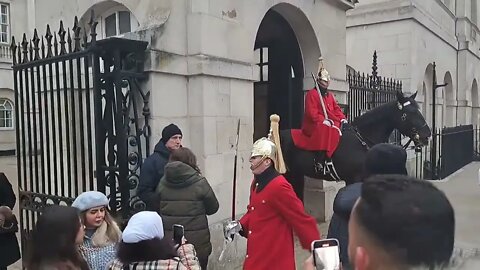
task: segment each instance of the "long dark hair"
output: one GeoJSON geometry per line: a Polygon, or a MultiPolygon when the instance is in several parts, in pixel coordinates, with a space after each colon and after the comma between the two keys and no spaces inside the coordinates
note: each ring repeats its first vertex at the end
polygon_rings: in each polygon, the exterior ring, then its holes
{"type": "Polygon", "coordinates": [[[81,256],[75,241],[81,225],[78,213],[75,208],[67,206],[54,205],[45,208],[41,216],[39,217],[31,236],[27,259],[27,269],[37,270],[43,264],[51,264],[61,262],[70,262],[82,269],[89,269],[85,261],[81,256]]]}
{"type": "Polygon", "coordinates": [[[197,160],[195,155],[189,148],[185,147],[181,147],[173,151],[170,156],[169,160],[172,161],[179,161],[184,163],[190,166],[198,172],[201,173],[201,172],[197,164],[197,160]]]}
{"type": "Polygon", "coordinates": [[[165,238],[162,239],[157,238],[141,241],[137,243],[128,243],[120,242],[117,253],[117,256],[120,261],[125,264],[136,262],[148,261],[165,260],[171,259],[177,256],[177,254],[173,246],[173,242],[168,240],[165,238]]]}

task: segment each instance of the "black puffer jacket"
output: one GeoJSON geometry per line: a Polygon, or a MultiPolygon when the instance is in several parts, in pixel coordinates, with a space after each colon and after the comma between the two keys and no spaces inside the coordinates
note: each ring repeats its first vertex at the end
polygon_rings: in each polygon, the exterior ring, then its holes
{"type": "Polygon", "coordinates": [[[210,239],[210,234],[208,224],[207,215],[211,215],[217,212],[219,207],[218,201],[211,187],[205,177],[204,177],[190,166],[184,163],[177,161],[168,163],[165,167],[165,173],[157,188],[157,192],[160,201],[158,210],[163,220],[165,236],[171,238],[173,234],[172,229],[173,224],[180,224],[184,226],[185,232],[185,238],[194,245],[198,258],[208,258],[212,250],[210,239]]]}
{"type": "MultiPolygon", "coordinates": [[[[0,268],[4,268],[12,264],[20,259],[20,254],[19,245],[16,236],[14,232],[8,232],[4,233],[0,233],[0,268]]],[[[3,172],[0,172],[0,206],[7,206],[12,209],[13,209],[16,202],[16,197],[12,188],[11,184],[3,172]]]]}
{"type": "Polygon", "coordinates": [[[155,146],[154,153],[149,156],[144,162],[141,168],[138,187],[137,190],[137,194],[142,201],[146,203],[147,210],[155,210],[155,203],[157,198],[155,196],[155,190],[160,180],[164,174],[164,168],[168,161],[170,155],[170,151],[168,150],[163,142],[159,141],[155,146]]]}
{"type": "Polygon", "coordinates": [[[348,226],[350,215],[357,200],[361,196],[361,191],[362,183],[355,183],[342,188],[338,192],[334,200],[333,209],[334,213],[331,220],[328,230],[328,238],[334,238],[338,239],[340,247],[340,258],[342,262],[344,269],[351,269],[348,258],[348,226]]]}

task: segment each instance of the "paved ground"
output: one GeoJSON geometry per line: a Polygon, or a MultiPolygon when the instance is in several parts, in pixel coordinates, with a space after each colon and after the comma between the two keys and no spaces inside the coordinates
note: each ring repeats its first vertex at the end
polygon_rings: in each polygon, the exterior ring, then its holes
{"type": "MultiPolygon", "coordinates": [[[[480,167],[480,163],[476,162],[470,164],[444,180],[437,181],[433,181],[435,185],[445,192],[452,203],[455,210],[456,224],[456,260],[462,266],[457,269],[480,269],[480,186],[478,174],[480,167]]],[[[12,182],[16,177],[15,158],[10,158],[0,157],[0,171],[4,171],[12,182]]],[[[298,247],[296,251],[297,265],[297,269],[302,269],[301,266],[303,262],[309,254],[298,247]]],[[[326,234],[328,223],[319,224],[319,228],[322,234],[326,234]]],[[[21,269],[20,264],[18,263],[7,269],[21,269]]]]}
{"type": "Polygon", "coordinates": [[[455,237],[456,245],[456,255],[465,259],[465,265],[460,269],[480,269],[480,189],[479,174],[480,166],[480,162],[474,162],[461,169],[444,180],[434,181],[435,185],[445,192],[453,206],[455,211],[456,227],[456,233],[455,237]]]}

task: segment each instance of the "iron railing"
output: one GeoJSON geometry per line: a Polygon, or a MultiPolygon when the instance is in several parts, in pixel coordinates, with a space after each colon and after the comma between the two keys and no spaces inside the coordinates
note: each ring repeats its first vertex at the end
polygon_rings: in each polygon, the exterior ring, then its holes
{"type": "MultiPolygon", "coordinates": [[[[353,72],[349,71],[347,75],[347,81],[349,85],[347,116],[350,122],[354,121],[357,117],[370,110],[381,105],[397,99],[396,94],[397,91],[402,91],[402,82],[391,78],[384,78],[378,76],[377,57],[376,50],[373,55],[372,71],[372,75],[358,72],[353,72]]],[[[399,132],[395,131],[389,141],[400,144],[401,136],[399,132]]]]}
{"type": "Polygon", "coordinates": [[[416,177],[420,178],[436,180],[445,178],[474,160],[480,160],[480,132],[479,128],[472,125],[461,125],[454,127],[445,127],[434,131],[431,138],[436,137],[437,142],[436,146],[432,144],[428,147],[424,147],[421,152],[416,153],[415,162],[415,167],[416,177]],[[434,146],[436,148],[434,161],[431,154],[434,146]]]}
{"type": "Polygon", "coordinates": [[[24,33],[22,42],[17,44],[14,37],[11,43],[16,110],[16,132],[21,234],[23,248],[39,214],[45,206],[52,204],[70,204],[77,195],[84,191],[97,190],[106,194],[109,199],[110,213],[124,219],[144,206],[134,194],[138,181],[139,169],[144,158],[148,155],[150,131],[149,122],[149,93],[143,93],[139,82],[144,79],[143,60],[146,42],[114,38],[96,40],[96,23],[92,14],[88,29],[81,29],[75,16],[73,28],[65,30],[62,21],[57,33],[52,33],[48,24],[45,36],[40,37],[36,29],[30,41],[24,33]]]}

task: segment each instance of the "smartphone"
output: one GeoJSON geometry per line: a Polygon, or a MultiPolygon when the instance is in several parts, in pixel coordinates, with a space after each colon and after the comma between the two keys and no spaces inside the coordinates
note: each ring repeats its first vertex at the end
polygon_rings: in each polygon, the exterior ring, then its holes
{"type": "Polygon", "coordinates": [[[182,243],[182,239],[184,236],[184,228],[182,225],[178,224],[174,224],[173,227],[173,239],[175,244],[177,244],[181,245],[182,243]]]}
{"type": "Polygon", "coordinates": [[[314,262],[315,266],[317,270],[336,270],[340,269],[339,247],[339,243],[337,239],[332,238],[330,239],[316,240],[311,243],[311,249],[313,254],[314,262]]]}

